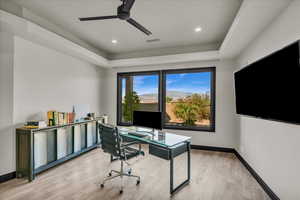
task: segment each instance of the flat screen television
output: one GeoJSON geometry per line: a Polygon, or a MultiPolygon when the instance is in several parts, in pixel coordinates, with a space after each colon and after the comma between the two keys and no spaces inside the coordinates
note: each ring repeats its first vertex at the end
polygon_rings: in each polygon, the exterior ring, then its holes
{"type": "Polygon", "coordinates": [[[138,111],[134,111],[133,114],[133,125],[136,126],[149,128],[162,130],[162,113],[160,112],[156,112],[138,111]]]}
{"type": "Polygon", "coordinates": [[[234,74],[235,82],[236,110],[238,114],[279,121],[297,124],[300,124],[300,50],[299,41],[294,43],[238,71],[234,74]]]}

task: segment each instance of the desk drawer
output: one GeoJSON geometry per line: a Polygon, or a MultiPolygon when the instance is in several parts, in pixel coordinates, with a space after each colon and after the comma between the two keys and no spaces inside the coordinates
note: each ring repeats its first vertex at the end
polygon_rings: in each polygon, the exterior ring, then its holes
{"type": "MultiPolygon", "coordinates": [[[[149,145],[149,154],[162,158],[168,160],[170,160],[170,154],[169,150],[153,145],[149,145]]],[[[174,147],[172,149],[173,158],[174,158],[186,152],[187,151],[187,147],[186,143],[182,144],[181,144],[174,147]]]]}
{"type": "Polygon", "coordinates": [[[153,145],[150,144],[149,147],[149,154],[159,157],[163,159],[170,160],[170,157],[169,150],[153,145]]]}
{"type": "Polygon", "coordinates": [[[173,157],[179,156],[180,155],[186,152],[187,152],[187,145],[185,142],[184,144],[178,145],[173,148],[172,149],[173,153],[173,157]]]}

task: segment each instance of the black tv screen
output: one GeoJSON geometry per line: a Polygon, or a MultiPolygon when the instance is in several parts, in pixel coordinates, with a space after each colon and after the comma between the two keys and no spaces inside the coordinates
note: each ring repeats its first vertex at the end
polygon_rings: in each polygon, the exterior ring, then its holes
{"type": "Polygon", "coordinates": [[[161,130],[162,128],[162,113],[160,112],[154,112],[138,111],[134,111],[133,114],[133,125],[135,126],[146,127],[150,128],[157,129],[161,130]]]}
{"type": "Polygon", "coordinates": [[[300,68],[299,61],[300,63],[299,41],[298,41],[242,69],[234,74],[235,80],[236,110],[238,114],[252,116],[267,119],[292,123],[300,124],[300,68]]]}

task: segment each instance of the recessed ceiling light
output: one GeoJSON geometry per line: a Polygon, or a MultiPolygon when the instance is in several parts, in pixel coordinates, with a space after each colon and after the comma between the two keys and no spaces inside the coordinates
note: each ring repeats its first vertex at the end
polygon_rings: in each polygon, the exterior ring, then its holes
{"type": "Polygon", "coordinates": [[[113,44],[117,44],[118,42],[118,41],[114,39],[111,41],[113,44]]]}
{"type": "Polygon", "coordinates": [[[200,27],[196,27],[195,30],[195,32],[201,32],[202,30],[202,28],[200,27]]]}

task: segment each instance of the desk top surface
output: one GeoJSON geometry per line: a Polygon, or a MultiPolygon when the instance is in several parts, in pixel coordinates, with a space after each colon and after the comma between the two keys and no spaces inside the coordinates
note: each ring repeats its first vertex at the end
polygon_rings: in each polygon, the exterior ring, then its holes
{"type": "Polygon", "coordinates": [[[145,142],[170,148],[185,142],[189,142],[191,139],[190,137],[178,135],[173,133],[164,132],[160,132],[156,130],[152,133],[146,131],[148,130],[139,130],[137,131],[135,127],[118,127],[119,132],[122,136],[133,139],[145,142]],[[141,136],[134,135],[134,133],[140,133],[144,134],[144,132],[146,136],[143,137],[141,136]]]}

